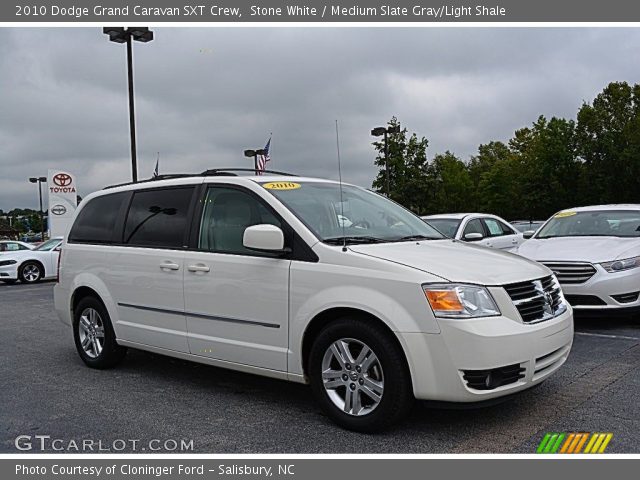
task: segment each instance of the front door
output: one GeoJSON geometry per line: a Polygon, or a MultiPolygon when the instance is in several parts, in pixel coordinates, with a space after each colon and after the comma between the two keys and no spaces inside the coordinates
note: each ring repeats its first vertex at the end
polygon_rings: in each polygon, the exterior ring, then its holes
{"type": "Polygon", "coordinates": [[[279,371],[286,371],[288,342],[288,298],[290,261],[273,254],[250,251],[243,246],[243,233],[248,226],[268,223],[283,227],[274,212],[256,195],[249,191],[231,186],[210,186],[205,194],[196,251],[185,252],[185,310],[190,350],[192,354],[279,371]]]}

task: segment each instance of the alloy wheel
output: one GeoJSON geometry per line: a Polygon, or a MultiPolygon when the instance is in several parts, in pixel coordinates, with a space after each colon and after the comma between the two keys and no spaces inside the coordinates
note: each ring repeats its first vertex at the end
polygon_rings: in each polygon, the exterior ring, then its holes
{"type": "Polygon", "coordinates": [[[23,269],[23,278],[28,282],[33,282],[37,281],[40,277],[40,270],[38,266],[34,264],[27,264],[23,269]]]}
{"type": "Polygon", "coordinates": [[[336,407],[348,415],[361,416],[371,413],[381,402],[384,390],[384,379],[382,367],[374,351],[364,343],[352,338],[342,338],[333,342],[325,352],[322,362],[322,381],[326,393],[336,407]]]}
{"type": "Polygon", "coordinates": [[[94,308],[87,308],[82,311],[78,325],[79,338],[81,347],[86,355],[93,359],[97,358],[101,353],[104,347],[105,338],[104,331],[104,325],[100,315],[94,308]]]}

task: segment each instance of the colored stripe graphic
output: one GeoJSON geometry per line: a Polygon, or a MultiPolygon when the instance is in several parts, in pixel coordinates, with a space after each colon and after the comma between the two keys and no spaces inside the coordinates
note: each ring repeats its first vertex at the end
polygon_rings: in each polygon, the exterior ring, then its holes
{"type": "Polygon", "coordinates": [[[584,453],[589,454],[604,453],[613,436],[613,433],[593,433],[581,432],[561,433],[551,432],[545,434],[535,453],[546,454],[553,454],[557,453],[566,454],[577,454],[583,452],[584,446],[584,453]]]}

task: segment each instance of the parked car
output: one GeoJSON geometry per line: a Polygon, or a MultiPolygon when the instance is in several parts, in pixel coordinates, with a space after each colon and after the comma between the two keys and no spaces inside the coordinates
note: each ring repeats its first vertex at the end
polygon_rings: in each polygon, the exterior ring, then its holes
{"type": "Polygon", "coordinates": [[[494,215],[475,213],[459,213],[457,214],[440,214],[420,217],[425,221],[450,238],[470,242],[477,242],[477,245],[510,251],[516,248],[524,241],[523,234],[514,229],[509,223],[500,217],[494,215]]]}
{"type": "Polygon", "coordinates": [[[50,239],[39,246],[31,250],[22,250],[11,252],[6,252],[0,256],[0,281],[7,283],[15,283],[18,279],[23,283],[35,283],[43,279],[57,277],[58,258],[62,239],[59,237],[50,239]]]}
{"type": "Polygon", "coordinates": [[[114,367],[131,347],[217,366],[309,384],[321,406],[333,420],[344,427],[360,431],[375,431],[400,420],[415,398],[468,403],[502,397],[534,386],[553,374],[567,359],[573,340],[573,315],[552,272],[542,265],[512,255],[450,240],[412,213],[384,197],[355,186],[326,180],[288,176],[231,176],[229,170],[216,170],[193,176],[149,181],[106,189],[88,196],[77,210],[68,238],[63,244],[59,280],[54,289],[55,308],[61,320],[70,327],[79,356],[91,368],[114,367]]]}
{"type": "Polygon", "coordinates": [[[518,231],[523,233],[525,237],[527,232],[531,232],[531,234],[535,233],[542,225],[544,225],[545,221],[533,221],[518,220],[510,222],[512,226],[516,228],[518,231]]]}
{"type": "Polygon", "coordinates": [[[570,303],[577,309],[586,309],[609,313],[614,311],[629,312],[640,311],[640,205],[598,205],[564,210],[556,214],[529,240],[519,247],[518,254],[543,263],[555,272],[570,303]]]}
{"type": "Polygon", "coordinates": [[[31,250],[35,248],[35,246],[31,244],[24,242],[13,240],[2,240],[0,243],[0,254],[24,250],[31,250]]]}

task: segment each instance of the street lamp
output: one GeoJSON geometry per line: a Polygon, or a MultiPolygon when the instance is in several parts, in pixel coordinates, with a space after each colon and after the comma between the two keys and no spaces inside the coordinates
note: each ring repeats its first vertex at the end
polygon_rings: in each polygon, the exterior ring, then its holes
{"type": "Polygon", "coordinates": [[[254,160],[254,172],[257,176],[258,174],[258,166],[257,157],[260,155],[266,155],[266,152],[267,153],[265,149],[246,149],[248,150],[244,150],[244,156],[249,158],[253,158],[254,160]]]}
{"type": "Polygon", "coordinates": [[[42,198],[42,191],[41,187],[42,183],[47,183],[47,177],[30,177],[29,180],[30,183],[38,183],[39,197],[39,208],[41,227],[41,236],[40,240],[44,242],[44,216],[42,198]]]}
{"type": "Polygon", "coordinates": [[[385,187],[387,198],[390,194],[390,177],[388,159],[388,145],[387,141],[388,137],[388,134],[396,133],[400,133],[400,125],[399,124],[387,128],[383,127],[377,127],[371,130],[371,135],[377,137],[384,135],[384,151],[385,169],[386,183],[385,187]]]}
{"type": "Polygon", "coordinates": [[[131,145],[132,177],[133,182],[137,182],[137,162],[136,145],[135,124],[134,101],[133,78],[132,45],[132,40],[146,43],[153,40],[153,32],[146,27],[103,27],[103,33],[109,36],[109,40],[116,43],[126,43],[127,51],[128,84],[129,106],[129,117],[131,145]]]}

